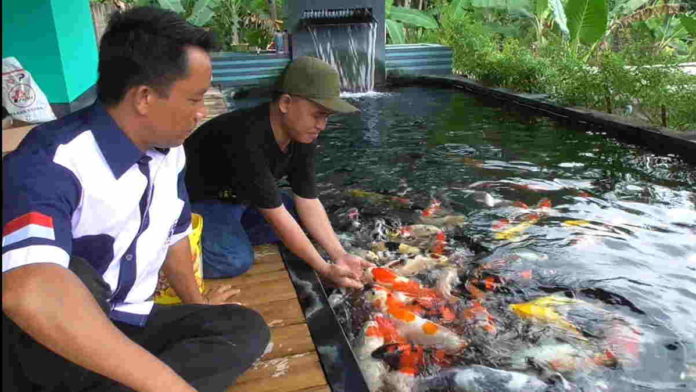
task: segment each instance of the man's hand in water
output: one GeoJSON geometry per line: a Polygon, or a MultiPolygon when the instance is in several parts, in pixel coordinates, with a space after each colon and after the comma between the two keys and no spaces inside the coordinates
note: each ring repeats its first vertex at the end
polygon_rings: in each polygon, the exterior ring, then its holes
{"type": "Polygon", "coordinates": [[[355,274],[357,279],[361,279],[365,269],[371,267],[375,267],[375,265],[357,256],[347,253],[334,262],[338,265],[344,266],[351,270],[355,274]]]}
{"type": "Polygon", "coordinates": [[[350,254],[346,254],[336,260],[334,264],[328,264],[319,272],[321,276],[340,287],[346,287],[360,289],[364,286],[361,281],[364,269],[374,265],[361,258],[350,254]]]}

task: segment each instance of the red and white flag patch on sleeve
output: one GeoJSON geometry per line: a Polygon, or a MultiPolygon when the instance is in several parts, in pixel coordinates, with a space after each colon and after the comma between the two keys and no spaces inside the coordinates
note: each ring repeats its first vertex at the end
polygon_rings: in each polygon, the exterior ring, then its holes
{"type": "Polygon", "coordinates": [[[20,241],[31,238],[42,238],[51,240],[55,240],[55,236],[53,222],[53,218],[47,215],[37,212],[30,212],[14,219],[6,224],[3,229],[2,247],[7,246],[20,241]]]}

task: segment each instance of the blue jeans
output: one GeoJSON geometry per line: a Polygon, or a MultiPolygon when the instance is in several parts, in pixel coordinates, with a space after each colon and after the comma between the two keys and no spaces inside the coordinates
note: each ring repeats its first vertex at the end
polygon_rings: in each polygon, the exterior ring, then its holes
{"type": "MultiPolygon", "coordinates": [[[[254,259],[254,246],[267,243],[276,243],[280,241],[271,227],[257,209],[243,204],[233,204],[214,200],[192,203],[192,211],[203,216],[202,248],[203,270],[203,278],[227,278],[241,275],[251,267],[254,259]]],[[[294,203],[291,197],[282,192],[282,201],[287,209],[294,215],[294,203]]]]}

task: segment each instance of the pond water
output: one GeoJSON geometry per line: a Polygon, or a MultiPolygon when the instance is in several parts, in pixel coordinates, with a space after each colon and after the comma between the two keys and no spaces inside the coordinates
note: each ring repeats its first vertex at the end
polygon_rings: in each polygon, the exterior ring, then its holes
{"type": "MultiPolygon", "coordinates": [[[[534,278],[530,283],[489,295],[507,297],[506,303],[518,303],[555,293],[599,304],[601,308],[630,322],[640,336],[639,360],[633,364],[593,371],[576,380],[579,390],[624,391],[642,390],[669,391],[696,390],[696,168],[673,156],[657,155],[639,147],[623,144],[602,134],[568,129],[549,119],[491,105],[455,89],[411,87],[349,98],[361,109],[361,114],[334,116],[320,139],[317,167],[322,199],[347,246],[367,247],[349,226],[341,225],[340,215],[355,207],[367,225],[370,218],[397,216],[403,224],[416,223],[424,208],[437,199],[448,213],[465,216],[466,222],[457,228],[459,235],[449,235],[446,255],[465,254],[465,262],[480,263],[515,259],[514,271],[532,271],[534,278]],[[348,190],[359,190],[410,202],[408,208],[395,208],[387,202],[378,212],[369,209],[386,199],[346,196],[348,190]]],[[[360,328],[343,319],[356,345],[360,328]]],[[[456,364],[467,365],[479,361],[470,355],[456,364]]],[[[498,334],[508,325],[500,322],[498,334]]],[[[497,314],[492,302],[489,307],[492,314],[497,314]]],[[[479,363],[494,366],[480,357],[479,363]]]]}

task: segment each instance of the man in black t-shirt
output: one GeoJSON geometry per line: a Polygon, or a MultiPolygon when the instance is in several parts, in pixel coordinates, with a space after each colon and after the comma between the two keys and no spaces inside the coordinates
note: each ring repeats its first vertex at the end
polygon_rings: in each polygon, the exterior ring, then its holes
{"type": "Polygon", "coordinates": [[[314,159],[317,136],[325,129],[328,117],[335,112],[346,113],[358,111],[355,107],[339,98],[340,86],[338,72],[322,60],[309,57],[300,57],[292,62],[281,77],[277,93],[272,102],[252,108],[223,114],[202,125],[185,143],[188,165],[186,181],[193,212],[203,215],[203,273],[206,278],[219,278],[236,276],[246,271],[254,261],[253,244],[278,241],[273,231],[291,251],[309,264],[323,277],[342,287],[361,287],[360,278],[364,268],[370,265],[365,260],[347,253],[341,245],[317,196],[314,168],[314,159]],[[291,213],[294,209],[305,230],[326,250],[333,263],[326,263],[291,213]],[[276,181],[286,176],[294,193],[292,198],[280,192],[276,181]]]}

